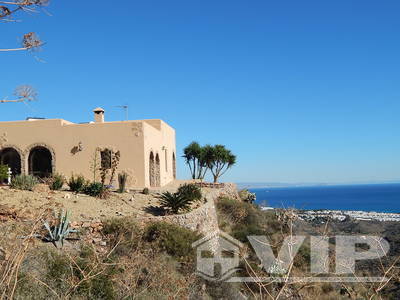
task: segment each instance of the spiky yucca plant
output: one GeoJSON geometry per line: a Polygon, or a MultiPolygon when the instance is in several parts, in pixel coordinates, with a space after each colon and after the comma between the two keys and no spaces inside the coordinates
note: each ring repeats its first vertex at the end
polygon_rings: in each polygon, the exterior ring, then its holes
{"type": "Polygon", "coordinates": [[[71,228],[69,218],[70,214],[67,210],[64,214],[64,210],[61,210],[58,215],[56,224],[52,226],[50,226],[48,222],[44,222],[44,226],[46,229],[48,233],[48,235],[44,237],[45,241],[53,243],[56,247],[63,246],[66,239],[68,239],[69,234],[72,233],[77,232],[77,231],[71,228]]]}
{"type": "Polygon", "coordinates": [[[170,212],[174,214],[178,214],[181,211],[185,211],[189,210],[193,200],[178,192],[176,193],[164,192],[160,197],[160,201],[161,207],[170,212]]]}

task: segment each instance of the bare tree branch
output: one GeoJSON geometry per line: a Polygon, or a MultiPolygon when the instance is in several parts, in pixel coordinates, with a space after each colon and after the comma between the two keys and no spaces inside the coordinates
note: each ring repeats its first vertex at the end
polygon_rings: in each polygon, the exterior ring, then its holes
{"type": "Polygon", "coordinates": [[[37,93],[36,91],[32,86],[28,85],[21,85],[16,88],[14,94],[17,98],[18,99],[4,99],[0,100],[0,103],[13,103],[28,102],[35,101],[37,98],[37,93]]]}

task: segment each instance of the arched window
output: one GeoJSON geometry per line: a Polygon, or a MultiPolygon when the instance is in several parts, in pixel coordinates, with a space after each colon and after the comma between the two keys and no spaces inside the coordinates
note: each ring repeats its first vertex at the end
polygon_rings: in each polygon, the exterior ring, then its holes
{"type": "Polygon", "coordinates": [[[172,160],[173,176],[174,179],[176,179],[176,174],[177,176],[176,171],[176,160],[175,153],[173,153],[172,160]]]}
{"type": "Polygon", "coordinates": [[[161,170],[160,165],[160,160],[158,152],[156,155],[155,164],[155,183],[158,188],[161,184],[161,179],[160,172],[161,170]]]}
{"type": "Polygon", "coordinates": [[[16,175],[21,174],[21,157],[18,151],[12,147],[8,147],[3,149],[0,151],[0,164],[5,165],[6,165],[11,169],[12,175],[16,175]]]}
{"type": "Polygon", "coordinates": [[[168,172],[168,151],[169,150],[165,149],[165,171],[168,172]]]}
{"type": "Polygon", "coordinates": [[[149,172],[150,186],[153,187],[156,185],[155,170],[155,160],[153,152],[150,152],[149,163],[149,172]]]}
{"type": "Polygon", "coordinates": [[[29,154],[28,163],[28,168],[29,174],[42,178],[49,177],[52,173],[53,158],[51,152],[46,148],[42,146],[38,146],[31,149],[29,154]]]}

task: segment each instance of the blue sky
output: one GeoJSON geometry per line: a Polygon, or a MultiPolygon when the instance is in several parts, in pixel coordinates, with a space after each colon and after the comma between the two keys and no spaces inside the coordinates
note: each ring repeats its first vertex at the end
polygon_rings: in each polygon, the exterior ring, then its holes
{"type": "MultiPolygon", "coordinates": [[[[35,54],[46,63],[37,61],[33,55],[21,52],[1,53],[0,97],[11,95],[15,86],[27,83],[39,90],[39,100],[28,107],[23,104],[1,104],[0,121],[22,119],[32,115],[50,118],[62,118],[76,122],[92,120],[91,110],[98,106],[105,108],[107,121],[124,119],[122,111],[114,106],[129,104],[129,119],[162,118],[177,129],[177,148],[181,149],[193,140],[203,143],[223,143],[238,156],[238,164],[225,176],[224,180],[254,182],[342,182],[400,180],[400,67],[400,35],[399,1],[342,0],[336,1],[225,1],[139,1],[99,2],[97,7],[90,1],[53,1],[47,9],[51,14],[18,15],[22,22],[1,24],[0,48],[18,47],[18,38],[28,31],[36,31],[47,43],[42,52],[35,54]]],[[[182,159],[178,166],[179,177],[184,178],[189,175],[182,159]]]]}

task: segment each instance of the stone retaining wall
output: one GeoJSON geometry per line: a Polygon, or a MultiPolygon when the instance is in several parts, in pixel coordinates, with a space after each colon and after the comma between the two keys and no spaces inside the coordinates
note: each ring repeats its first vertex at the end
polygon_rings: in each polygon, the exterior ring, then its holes
{"type": "Polygon", "coordinates": [[[226,196],[235,199],[239,199],[237,188],[236,184],[230,183],[221,188],[215,189],[207,188],[203,189],[203,194],[206,199],[206,203],[200,207],[188,213],[179,215],[163,216],[147,217],[142,219],[144,222],[161,221],[172,223],[182,226],[182,227],[197,231],[205,235],[218,230],[218,223],[217,214],[215,206],[215,201],[220,197],[226,196]]]}

